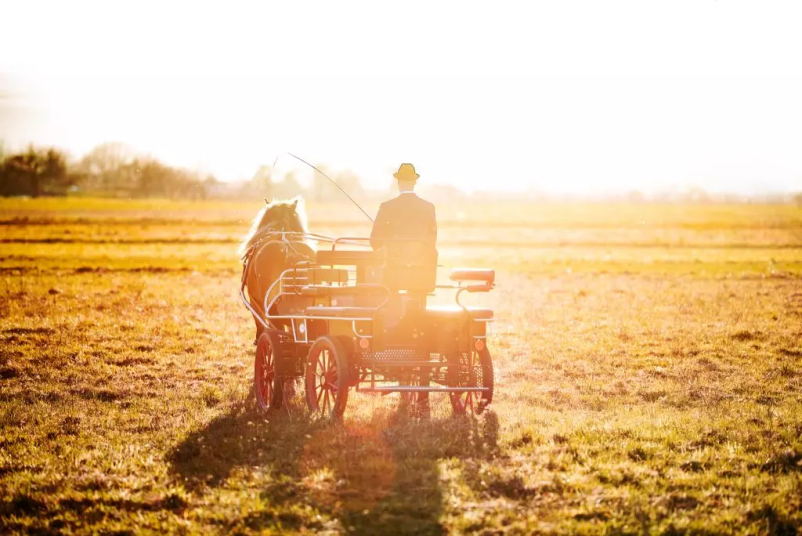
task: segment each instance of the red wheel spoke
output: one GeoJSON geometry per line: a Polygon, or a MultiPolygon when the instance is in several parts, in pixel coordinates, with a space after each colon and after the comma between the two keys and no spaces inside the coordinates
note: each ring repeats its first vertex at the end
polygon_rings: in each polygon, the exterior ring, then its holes
{"type": "Polygon", "coordinates": [[[282,403],[273,399],[280,393],[281,389],[276,387],[275,383],[278,378],[276,367],[276,358],[275,347],[273,343],[273,334],[269,333],[263,333],[257,341],[256,355],[254,362],[254,390],[259,408],[265,410],[274,409],[282,403]]]}
{"type": "Polygon", "coordinates": [[[316,377],[315,381],[316,385],[315,389],[319,391],[316,398],[316,404],[319,410],[320,408],[321,399],[324,393],[324,378],[325,370],[323,364],[323,354],[319,353],[316,357],[316,377]]]}
{"type": "Polygon", "coordinates": [[[264,356],[264,360],[263,393],[264,399],[269,405],[272,398],[273,363],[272,360],[272,349],[271,345],[267,345],[264,356]]]}
{"type": "Polygon", "coordinates": [[[347,387],[340,385],[343,379],[339,377],[338,368],[343,363],[342,359],[348,359],[337,339],[328,335],[316,340],[310,350],[306,375],[307,403],[311,411],[323,413],[329,416],[339,417],[342,412],[341,406],[344,407],[344,397],[348,395],[347,387]]]}

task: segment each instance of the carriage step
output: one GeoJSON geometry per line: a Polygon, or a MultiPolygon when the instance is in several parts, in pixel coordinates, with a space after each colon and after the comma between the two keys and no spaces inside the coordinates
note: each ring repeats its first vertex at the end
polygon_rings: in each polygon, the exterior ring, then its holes
{"type": "Polygon", "coordinates": [[[448,363],[441,361],[409,360],[384,360],[380,359],[372,360],[367,358],[363,358],[362,363],[364,366],[380,368],[381,367],[443,367],[448,365],[448,363]]]}
{"type": "Polygon", "coordinates": [[[379,386],[381,387],[367,388],[359,388],[358,392],[450,392],[460,393],[469,392],[485,392],[490,390],[486,387],[435,387],[413,386],[379,386]]]}

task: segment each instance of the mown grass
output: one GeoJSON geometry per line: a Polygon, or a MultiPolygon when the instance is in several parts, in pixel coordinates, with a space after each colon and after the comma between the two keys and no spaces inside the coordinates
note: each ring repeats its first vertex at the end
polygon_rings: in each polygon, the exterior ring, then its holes
{"type": "MultiPolygon", "coordinates": [[[[255,411],[250,393],[253,324],[237,299],[239,271],[232,243],[152,243],[149,232],[118,234],[143,239],[143,244],[0,243],[0,532],[170,532],[533,533],[713,533],[792,534],[802,527],[802,288],[798,267],[802,261],[793,233],[784,236],[788,248],[766,248],[759,238],[773,210],[738,208],[739,227],[756,229],[747,247],[636,248],[619,239],[629,228],[594,231],[608,246],[519,247],[449,246],[440,249],[442,263],[499,266],[499,289],[481,299],[498,312],[491,341],[497,372],[497,393],[490,412],[478,418],[452,419],[447,402],[438,396],[428,421],[406,415],[393,397],[353,396],[342,425],[311,419],[298,395],[288,411],[265,416],[255,411]]],[[[191,231],[202,238],[203,226],[178,219],[156,225],[157,235],[191,231]]],[[[793,231],[801,226],[797,211],[782,224],[793,231]]],[[[696,206],[689,211],[694,225],[706,225],[696,206]]],[[[103,228],[105,214],[81,215],[103,228]]],[[[556,215],[554,236],[569,233],[556,215]]],[[[504,231],[525,236],[528,226],[504,231]]],[[[710,220],[725,217],[711,208],[710,220]]]]}

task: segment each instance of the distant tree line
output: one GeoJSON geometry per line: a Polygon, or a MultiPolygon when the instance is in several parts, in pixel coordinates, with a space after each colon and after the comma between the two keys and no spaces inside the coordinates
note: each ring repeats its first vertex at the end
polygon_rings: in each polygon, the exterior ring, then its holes
{"type": "MultiPolygon", "coordinates": [[[[314,202],[348,202],[340,188],[359,202],[386,199],[395,190],[388,175],[387,190],[365,190],[358,175],[350,171],[335,171],[323,164],[316,164],[317,168],[330,177],[337,185],[319,173],[311,173],[311,183],[302,183],[293,171],[276,177],[270,166],[260,166],[250,180],[227,182],[218,181],[215,177],[184,169],[171,167],[149,156],[137,155],[122,143],[105,143],[94,148],[80,159],[74,160],[56,148],[31,146],[18,153],[4,155],[0,144],[0,196],[48,196],[81,195],[133,198],[151,197],[185,199],[225,198],[230,199],[286,199],[299,194],[314,202]]],[[[442,184],[423,184],[420,189],[421,194],[434,201],[454,201],[467,196],[455,186],[442,184]]]]}
{"type": "MultiPolygon", "coordinates": [[[[344,198],[335,185],[325,177],[317,173],[312,174],[312,183],[307,185],[302,184],[295,173],[291,172],[279,177],[274,177],[273,170],[268,166],[261,166],[251,180],[234,186],[237,194],[243,197],[261,196],[267,198],[282,199],[301,194],[309,200],[318,202],[334,200],[343,200],[344,198]]],[[[360,198],[364,197],[364,191],[359,177],[350,171],[334,172],[321,163],[315,166],[335,181],[339,186],[353,197],[360,198]]]]}
{"type": "MultiPolygon", "coordinates": [[[[8,153],[0,141],[0,196],[46,196],[85,195],[111,197],[150,197],[184,199],[206,199],[210,198],[249,199],[260,198],[285,199],[299,194],[315,202],[347,202],[346,198],[333,183],[318,173],[312,174],[312,184],[302,184],[293,172],[275,178],[270,166],[261,166],[249,181],[221,182],[211,175],[167,165],[150,156],[136,154],[120,142],[100,144],[78,160],[56,148],[30,145],[23,151],[8,153]]],[[[451,202],[470,199],[480,199],[487,202],[509,200],[547,202],[561,202],[575,200],[607,202],[646,203],[692,203],[703,204],[753,202],[783,203],[789,202],[802,206],[802,194],[767,194],[762,196],[712,195],[695,186],[680,192],[645,195],[641,192],[613,193],[603,196],[570,196],[552,195],[533,189],[526,192],[475,192],[468,194],[451,185],[426,183],[419,188],[420,195],[434,202],[451,202]]],[[[323,164],[315,165],[352,197],[359,201],[383,199],[392,194],[386,190],[378,191],[365,190],[358,176],[349,171],[334,172],[323,164]]]]}
{"type": "MultiPolygon", "coordinates": [[[[235,182],[221,182],[211,175],[167,165],[150,156],[137,155],[121,143],[106,143],[98,146],[78,160],[72,159],[64,152],[52,147],[37,147],[32,145],[17,153],[5,154],[0,144],[0,196],[44,196],[87,195],[111,197],[151,197],[185,199],[230,198],[288,198],[300,194],[314,201],[341,200],[343,196],[330,181],[316,173],[311,184],[304,186],[293,172],[275,179],[269,166],[261,166],[250,180],[235,182]]],[[[317,165],[352,196],[361,197],[364,192],[359,177],[348,171],[335,173],[321,165],[317,165]]]]}
{"type": "Polygon", "coordinates": [[[179,168],[171,167],[151,157],[133,154],[121,144],[109,143],[98,146],[79,160],[73,160],[64,152],[52,147],[38,147],[31,145],[24,150],[16,153],[6,154],[0,151],[0,196],[61,196],[73,193],[119,197],[206,198],[209,191],[217,182],[214,177],[179,168]]]}

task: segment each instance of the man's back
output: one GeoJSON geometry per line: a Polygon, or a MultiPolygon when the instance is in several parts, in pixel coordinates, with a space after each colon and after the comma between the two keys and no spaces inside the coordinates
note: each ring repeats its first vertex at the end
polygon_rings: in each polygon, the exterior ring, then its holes
{"type": "Polygon", "coordinates": [[[379,209],[371,235],[371,244],[374,249],[379,249],[394,239],[419,239],[434,246],[436,241],[437,234],[435,208],[433,204],[420,198],[412,192],[404,192],[397,197],[382,204],[379,209]]]}

